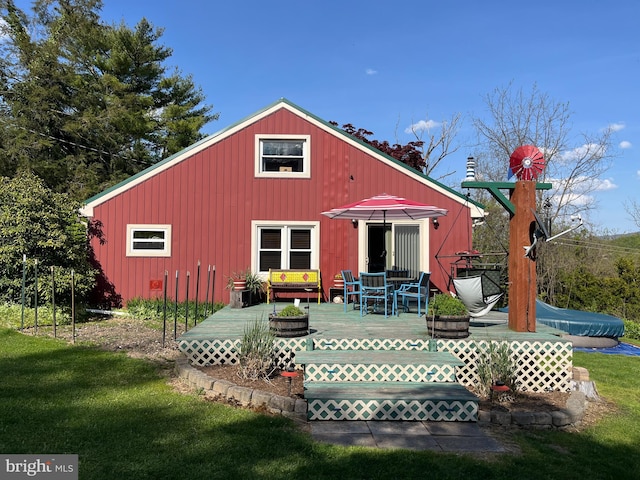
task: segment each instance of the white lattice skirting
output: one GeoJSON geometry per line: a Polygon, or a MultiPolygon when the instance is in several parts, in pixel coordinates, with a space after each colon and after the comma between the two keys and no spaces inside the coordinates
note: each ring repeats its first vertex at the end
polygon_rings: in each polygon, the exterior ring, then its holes
{"type": "Polygon", "coordinates": [[[308,420],[395,420],[418,421],[476,421],[478,408],[477,403],[473,401],[390,400],[311,400],[308,404],[308,420]]]}
{"type": "MultiPolygon", "coordinates": [[[[478,382],[477,364],[481,351],[486,351],[491,343],[509,343],[511,357],[517,366],[517,379],[520,390],[532,392],[555,391],[569,391],[572,372],[572,342],[560,340],[539,341],[521,340],[475,340],[471,337],[460,340],[437,339],[437,350],[450,352],[466,364],[456,368],[457,382],[469,388],[478,382]]],[[[208,365],[233,364],[237,362],[237,353],[240,343],[240,339],[214,340],[193,340],[180,340],[179,348],[192,364],[201,366],[208,365]]],[[[314,348],[330,350],[356,349],[373,350],[429,350],[429,339],[380,339],[370,338],[326,339],[314,339],[314,348]]],[[[277,356],[280,367],[288,367],[294,360],[296,351],[307,350],[307,338],[277,339],[277,356]]]]}

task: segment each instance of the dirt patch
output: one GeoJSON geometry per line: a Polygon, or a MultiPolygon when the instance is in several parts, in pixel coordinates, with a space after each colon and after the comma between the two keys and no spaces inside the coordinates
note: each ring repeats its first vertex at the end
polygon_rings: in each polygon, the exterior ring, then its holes
{"type": "MultiPolygon", "coordinates": [[[[142,321],[126,317],[104,317],[85,322],[76,324],[75,331],[75,344],[91,344],[108,351],[121,351],[134,358],[146,358],[151,360],[172,362],[182,355],[173,339],[173,324],[167,326],[167,330],[163,344],[163,331],[149,327],[142,321]]],[[[72,344],[73,338],[73,330],[71,325],[64,325],[57,328],[56,336],[72,344]]],[[[53,336],[53,330],[51,326],[39,328],[38,335],[53,336]]],[[[178,335],[184,332],[184,325],[178,327],[178,335]]],[[[25,329],[25,334],[33,333],[33,329],[25,329]]]]}

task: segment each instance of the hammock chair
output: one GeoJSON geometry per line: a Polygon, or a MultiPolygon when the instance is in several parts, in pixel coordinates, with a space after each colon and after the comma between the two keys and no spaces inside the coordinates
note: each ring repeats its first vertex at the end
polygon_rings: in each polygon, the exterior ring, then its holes
{"type": "Polygon", "coordinates": [[[502,292],[494,294],[485,294],[483,287],[483,277],[480,275],[477,276],[452,278],[457,296],[467,308],[471,317],[480,317],[487,314],[499,300],[503,294],[502,292]]]}

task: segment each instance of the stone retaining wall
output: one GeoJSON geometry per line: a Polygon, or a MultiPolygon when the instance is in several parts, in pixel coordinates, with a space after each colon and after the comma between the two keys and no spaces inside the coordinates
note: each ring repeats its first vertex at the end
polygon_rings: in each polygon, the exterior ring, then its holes
{"type": "Polygon", "coordinates": [[[176,360],[175,370],[178,377],[182,382],[195,389],[202,389],[210,393],[237,402],[244,407],[264,408],[270,413],[283,415],[299,421],[306,421],[307,415],[307,402],[303,399],[296,399],[273,394],[252,388],[239,386],[229,381],[216,379],[189,365],[187,359],[176,360]]]}

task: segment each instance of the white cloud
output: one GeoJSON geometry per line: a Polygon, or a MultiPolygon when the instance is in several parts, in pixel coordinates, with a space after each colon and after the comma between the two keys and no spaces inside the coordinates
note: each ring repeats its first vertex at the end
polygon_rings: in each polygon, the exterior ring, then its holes
{"type": "Polygon", "coordinates": [[[623,130],[626,126],[625,124],[620,122],[621,123],[614,123],[609,125],[608,128],[610,130],[613,132],[617,132],[623,130]]]}
{"type": "Polygon", "coordinates": [[[603,179],[596,189],[598,191],[605,191],[617,189],[618,187],[613,181],[612,179],[603,179]]]}
{"type": "Polygon", "coordinates": [[[636,173],[638,177],[639,179],[640,177],[640,171],[639,169],[636,173]]]}
{"type": "Polygon", "coordinates": [[[560,159],[562,162],[569,163],[580,159],[584,159],[591,156],[596,155],[603,155],[605,147],[599,144],[592,143],[590,144],[586,144],[569,151],[564,152],[560,155],[560,159]]]}
{"type": "Polygon", "coordinates": [[[427,131],[433,128],[440,127],[441,123],[431,120],[421,120],[418,122],[413,124],[406,128],[404,132],[409,134],[415,132],[427,131]]]}
{"type": "Polygon", "coordinates": [[[378,71],[370,68],[367,68],[365,73],[368,75],[374,75],[378,73],[378,71]]]}
{"type": "Polygon", "coordinates": [[[624,140],[626,141],[621,141],[619,145],[619,148],[624,149],[628,149],[632,147],[632,146],[631,142],[624,140]]]}

